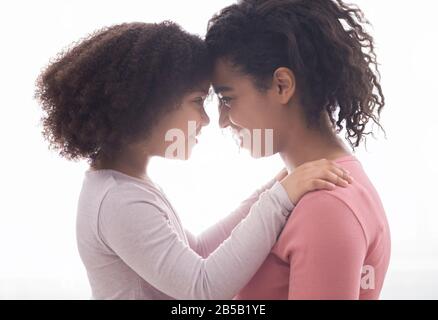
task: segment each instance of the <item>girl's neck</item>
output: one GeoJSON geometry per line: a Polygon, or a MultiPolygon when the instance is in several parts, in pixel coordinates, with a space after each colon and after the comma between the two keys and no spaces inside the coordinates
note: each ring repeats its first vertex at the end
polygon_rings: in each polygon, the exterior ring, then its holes
{"type": "Polygon", "coordinates": [[[128,153],[124,152],[110,158],[104,157],[96,159],[91,165],[91,168],[94,170],[109,169],[118,171],[130,176],[140,179],[144,180],[148,180],[147,170],[150,158],[147,154],[131,153],[133,152],[128,153]]]}

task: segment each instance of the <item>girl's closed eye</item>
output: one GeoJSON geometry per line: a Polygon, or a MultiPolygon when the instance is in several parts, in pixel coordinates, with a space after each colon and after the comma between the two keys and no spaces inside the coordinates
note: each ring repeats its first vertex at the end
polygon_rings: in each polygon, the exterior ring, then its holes
{"type": "Polygon", "coordinates": [[[206,96],[200,96],[196,98],[192,101],[194,102],[200,106],[203,107],[206,99],[206,96]]]}

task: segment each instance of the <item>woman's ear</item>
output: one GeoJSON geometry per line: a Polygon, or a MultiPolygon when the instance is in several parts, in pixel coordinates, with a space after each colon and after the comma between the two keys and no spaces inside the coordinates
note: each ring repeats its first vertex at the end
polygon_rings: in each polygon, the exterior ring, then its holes
{"type": "Polygon", "coordinates": [[[274,72],[273,79],[273,88],[275,89],[275,93],[279,100],[280,104],[288,104],[291,99],[295,93],[296,83],[294,73],[288,68],[284,67],[280,67],[274,72]]]}

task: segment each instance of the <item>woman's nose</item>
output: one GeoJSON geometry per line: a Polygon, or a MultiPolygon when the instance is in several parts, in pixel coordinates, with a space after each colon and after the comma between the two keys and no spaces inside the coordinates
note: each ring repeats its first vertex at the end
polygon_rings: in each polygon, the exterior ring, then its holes
{"type": "Polygon", "coordinates": [[[221,108],[219,111],[219,127],[222,129],[226,128],[231,125],[227,110],[223,110],[226,108],[221,108]]]}

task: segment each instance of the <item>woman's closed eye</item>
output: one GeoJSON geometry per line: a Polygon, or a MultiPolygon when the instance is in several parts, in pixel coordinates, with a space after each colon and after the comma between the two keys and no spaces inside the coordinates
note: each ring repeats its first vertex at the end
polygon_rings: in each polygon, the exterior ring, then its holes
{"type": "Polygon", "coordinates": [[[225,106],[229,108],[231,108],[231,102],[233,99],[234,98],[223,96],[219,96],[219,100],[220,106],[225,106]]]}

